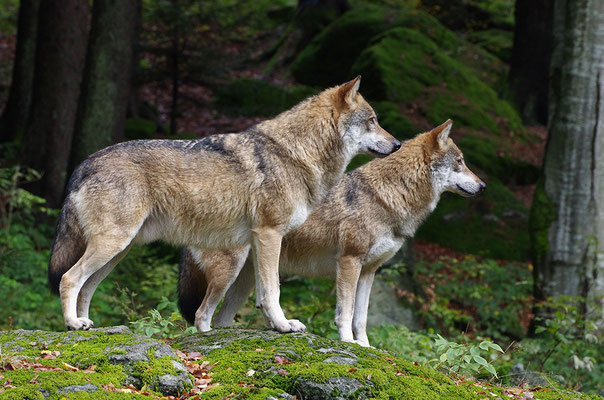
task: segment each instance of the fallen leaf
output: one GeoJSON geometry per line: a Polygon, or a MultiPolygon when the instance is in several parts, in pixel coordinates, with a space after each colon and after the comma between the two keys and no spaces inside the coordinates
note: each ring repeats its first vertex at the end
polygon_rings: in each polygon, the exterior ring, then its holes
{"type": "Polygon", "coordinates": [[[62,362],[63,367],[67,370],[70,371],[79,371],[79,369],[78,368],[64,362],[62,362]]]}
{"type": "Polygon", "coordinates": [[[257,348],[253,351],[260,352],[261,352],[266,350],[259,348],[257,348]]]}
{"type": "Polygon", "coordinates": [[[350,372],[355,372],[358,370],[355,368],[351,368],[347,371],[350,372]]]}
{"type": "Polygon", "coordinates": [[[289,360],[285,357],[280,355],[276,355],[274,359],[275,363],[278,365],[285,365],[293,363],[294,362],[289,360]]]}
{"type": "Polygon", "coordinates": [[[285,376],[286,376],[288,372],[286,370],[282,369],[279,368],[277,371],[280,375],[285,376]]]}
{"type": "Polygon", "coordinates": [[[371,380],[372,376],[372,374],[368,374],[366,378],[367,380],[371,380]]]}
{"type": "Polygon", "coordinates": [[[203,356],[203,354],[199,352],[195,351],[188,354],[188,359],[191,360],[200,360],[203,356]]]}
{"type": "Polygon", "coordinates": [[[246,372],[246,376],[250,377],[254,375],[256,371],[252,370],[254,369],[250,369],[246,372]]]}
{"type": "Polygon", "coordinates": [[[40,376],[36,375],[29,381],[29,383],[34,384],[39,384],[39,381],[36,379],[40,376]]]}

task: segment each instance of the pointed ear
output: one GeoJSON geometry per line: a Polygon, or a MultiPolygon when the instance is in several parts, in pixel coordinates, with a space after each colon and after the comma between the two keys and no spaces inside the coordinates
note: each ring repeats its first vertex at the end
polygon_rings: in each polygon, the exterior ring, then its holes
{"type": "Polygon", "coordinates": [[[439,126],[433,129],[431,132],[434,142],[435,147],[440,148],[445,148],[453,122],[449,119],[439,126]]]}
{"type": "Polygon", "coordinates": [[[350,106],[354,104],[354,100],[359,88],[360,84],[361,76],[359,75],[354,79],[341,85],[338,90],[338,94],[342,104],[346,104],[350,106]]]}

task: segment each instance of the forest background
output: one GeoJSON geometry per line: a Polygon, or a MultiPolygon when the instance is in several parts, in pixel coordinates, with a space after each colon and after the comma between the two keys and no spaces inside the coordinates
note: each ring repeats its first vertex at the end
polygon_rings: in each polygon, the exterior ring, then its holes
{"type": "MultiPolygon", "coordinates": [[[[348,0],[206,0],[78,1],[5,0],[0,6],[0,165],[0,329],[63,330],[59,300],[47,288],[46,271],[55,225],[68,176],[91,153],[115,142],[148,138],[189,139],[222,132],[237,132],[290,107],[322,89],[362,74],[361,92],[376,109],[381,125],[399,139],[407,139],[450,118],[454,120],[453,137],[465,154],[468,164],[488,183],[486,192],[470,200],[447,194],[412,242],[382,269],[372,297],[370,340],[377,347],[388,349],[406,359],[422,363],[440,357],[437,333],[461,345],[489,339],[507,350],[489,359],[505,384],[511,368],[519,363],[566,387],[604,394],[604,347],[600,339],[603,330],[604,262],[599,243],[604,237],[604,163],[601,95],[604,58],[604,4],[586,0],[348,0]]],[[[187,329],[175,307],[179,250],[159,243],[134,249],[99,289],[92,304],[92,317],[102,325],[126,324],[144,334],[168,337],[187,329]]],[[[311,332],[336,338],[334,282],[287,277],[282,280],[282,302],[287,314],[301,318],[311,332]]],[[[262,320],[251,298],[236,323],[261,328],[262,320]]],[[[351,163],[351,169],[368,161],[360,156],[351,163]]]]}

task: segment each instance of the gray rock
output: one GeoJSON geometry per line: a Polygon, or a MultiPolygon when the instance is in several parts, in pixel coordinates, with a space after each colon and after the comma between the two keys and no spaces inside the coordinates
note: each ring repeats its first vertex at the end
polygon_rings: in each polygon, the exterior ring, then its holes
{"type": "Polygon", "coordinates": [[[481,218],[486,222],[491,222],[498,223],[501,221],[500,218],[493,214],[486,214],[481,218]]]}
{"type": "Polygon", "coordinates": [[[350,351],[334,348],[328,347],[330,348],[320,348],[316,350],[320,353],[327,354],[336,354],[343,355],[351,357],[356,357],[355,354],[350,351]]]}
{"type": "Polygon", "coordinates": [[[98,388],[98,387],[92,384],[88,384],[84,385],[71,385],[57,390],[57,394],[64,393],[85,392],[90,393],[94,392],[99,389],[98,388]]]}
{"type": "Polygon", "coordinates": [[[189,386],[191,383],[189,376],[185,371],[177,376],[169,374],[162,375],[158,377],[151,383],[150,388],[154,390],[158,391],[165,395],[178,396],[182,394],[186,391],[185,382],[188,382],[189,386]]]}
{"type": "Polygon", "coordinates": [[[465,218],[466,218],[467,214],[465,211],[455,211],[457,212],[452,212],[444,215],[442,218],[444,222],[452,222],[461,220],[465,218]]]}
{"type": "Polygon", "coordinates": [[[354,365],[357,361],[357,359],[353,358],[338,356],[331,356],[322,361],[324,363],[333,363],[341,365],[354,365]]]}
{"type": "Polygon", "coordinates": [[[511,368],[510,373],[510,383],[515,386],[519,386],[525,384],[531,387],[542,386],[548,386],[550,383],[542,376],[539,373],[525,370],[522,363],[518,363],[511,368]]]}
{"type": "MultiPolygon", "coordinates": [[[[397,297],[395,288],[392,283],[385,281],[383,277],[378,274],[375,278],[374,283],[371,290],[367,322],[369,326],[379,326],[383,324],[396,325],[404,325],[411,330],[418,329],[418,324],[412,310],[406,307],[401,300],[397,297]]],[[[403,287],[399,286],[399,282],[396,282],[396,286],[403,287]]]]}
{"type": "Polygon", "coordinates": [[[324,400],[345,400],[350,398],[354,394],[356,399],[366,399],[371,397],[370,391],[356,393],[359,389],[369,387],[362,384],[357,380],[350,378],[334,377],[329,379],[324,383],[320,383],[300,378],[296,380],[296,389],[303,399],[324,400]]]}

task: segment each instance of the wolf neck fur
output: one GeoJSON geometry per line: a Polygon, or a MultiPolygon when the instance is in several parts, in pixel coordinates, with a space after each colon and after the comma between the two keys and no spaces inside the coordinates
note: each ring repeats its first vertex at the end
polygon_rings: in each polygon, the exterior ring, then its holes
{"type": "Polygon", "coordinates": [[[422,142],[415,140],[411,140],[403,144],[402,148],[392,155],[383,159],[376,160],[366,165],[366,174],[382,204],[386,206],[393,217],[393,222],[400,221],[410,222],[410,218],[414,220],[415,227],[419,226],[431,211],[438,201],[440,194],[434,190],[430,172],[430,165],[425,160],[422,142]]]}
{"type": "Polygon", "coordinates": [[[277,142],[285,153],[280,155],[291,159],[292,164],[297,168],[307,189],[310,203],[315,203],[320,200],[330,187],[334,185],[343,174],[347,165],[356,153],[345,148],[338,131],[334,115],[334,106],[326,95],[330,94],[326,91],[301,103],[292,109],[284,112],[271,120],[264,121],[256,127],[277,142]],[[291,132],[302,133],[292,137],[291,132]],[[315,104],[311,107],[312,102],[318,102],[320,107],[315,104]]]}

